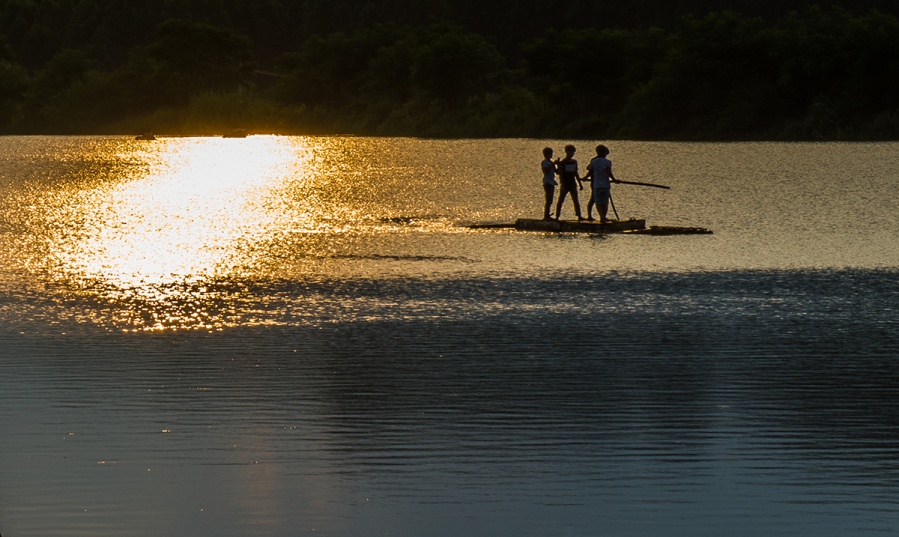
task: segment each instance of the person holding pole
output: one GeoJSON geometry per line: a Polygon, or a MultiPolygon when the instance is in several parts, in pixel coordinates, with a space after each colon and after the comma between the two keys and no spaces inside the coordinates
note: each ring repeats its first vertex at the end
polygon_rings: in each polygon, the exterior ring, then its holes
{"type": "Polygon", "coordinates": [[[587,167],[588,172],[585,178],[592,178],[593,196],[589,201],[587,210],[588,214],[588,220],[593,220],[592,211],[594,205],[598,208],[601,224],[610,222],[607,218],[608,209],[611,198],[611,182],[617,183],[612,171],[612,163],[607,157],[611,151],[605,145],[601,144],[595,147],[596,155],[590,162],[587,167]]]}

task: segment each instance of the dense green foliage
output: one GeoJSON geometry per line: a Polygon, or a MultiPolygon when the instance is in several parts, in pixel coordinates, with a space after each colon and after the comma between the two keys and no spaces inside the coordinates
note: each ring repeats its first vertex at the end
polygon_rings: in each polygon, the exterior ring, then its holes
{"type": "Polygon", "coordinates": [[[240,127],[256,132],[333,133],[439,136],[512,136],[703,140],[776,139],[899,139],[899,1],[838,2],[733,0],[725,12],[712,0],[634,0],[627,2],[600,0],[439,0],[432,2],[405,0],[143,0],[0,0],[0,133],[95,133],[99,132],[218,133],[240,127]]]}

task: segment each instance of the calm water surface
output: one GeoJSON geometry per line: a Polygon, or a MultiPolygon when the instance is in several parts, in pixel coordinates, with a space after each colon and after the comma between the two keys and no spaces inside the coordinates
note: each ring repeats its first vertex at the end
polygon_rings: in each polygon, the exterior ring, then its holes
{"type": "MultiPolygon", "coordinates": [[[[545,141],[380,139],[251,136],[245,139],[175,138],[146,142],[114,137],[7,137],[0,140],[0,526],[3,537],[159,535],[506,536],[885,535],[899,531],[899,218],[899,144],[739,144],[609,143],[618,178],[671,185],[671,191],[620,185],[612,193],[621,217],[645,217],[650,225],[708,226],[715,235],[663,237],[563,235],[468,229],[464,224],[542,215],[539,163],[545,141]]],[[[586,165],[596,141],[580,141],[578,158],[586,165]]],[[[550,141],[557,152],[569,141],[550,141]]]]}

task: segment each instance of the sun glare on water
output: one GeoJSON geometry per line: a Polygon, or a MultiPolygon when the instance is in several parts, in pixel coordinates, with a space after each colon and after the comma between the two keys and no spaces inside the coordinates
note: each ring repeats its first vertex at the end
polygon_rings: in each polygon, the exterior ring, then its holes
{"type": "Polygon", "coordinates": [[[333,136],[252,136],[245,138],[162,138],[149,142],[120,137],[46,137],[7,148],[8,158],[0,151],[0,165],[11,161],[9,188],[0,192],[0,233],[13,238],[0,253],[0,283],[22,296],[21,302],[5,308],[18,321],[69,322],[126,331],[208,329],[293,323],[327,307],[341,315],[348,305],[326,292],[318,293],[308,283],[350,278],[394,278],[409,274],[429,276],[441,268],[466,270],[471,259],[456,255],[453,239],[466,231],[455,224],[454,213],[476,220],[475,207],[493,187],[471,174],[467,165],[445,166],[446,156],[434,157],[430,142],[333,136]]]}
{"type": "Polygon", "coordinates": [[[148,176],[127,182],[106,193],[102,204],[84,207],[97,212],[89,217],[97,223],[96,232],[86,235],[70,253],[69,266],[88,277],[98,277],[122,287],[148,283],[159,284],[192,276],[203,277],[230,271],[249,260],[239,258],[244,254],[238,243],[270,228],[277,215],[264,209],[268,186],[282,178],[285,167],[297,154],[275,144],[272,139],[260,138],[246,140],[192,139],[177,141],[157,154],[148,176]]]}
{"type": "Polygon", "coordinates": [[[75,190],[63,211],[67,212],[53,245],[56,269],[66,281],[79,283],[115,303],[131,302],[131,307],[113,309],[115,315],[133,317],[116,321],[142,329],[188,326],[206,328],[219,323],[202,321],[216,316],[207,311],[214,298],[207,284],[212,281],[227,281],[252,267],[257,244],[275,230],[291,225],[284,220],[303,217],[294,199],[291,203],[292,214],[287,214],[278,195],[288,181],[301,182],[314,175],[309,149],[273,136],[242,139],[198,138],[164,139],[127,154],[133,163],[129,177],[100,183],[95,188],[75,190]],[[297,176],[293,171],[304,168],[309,176],[297,176]]]}

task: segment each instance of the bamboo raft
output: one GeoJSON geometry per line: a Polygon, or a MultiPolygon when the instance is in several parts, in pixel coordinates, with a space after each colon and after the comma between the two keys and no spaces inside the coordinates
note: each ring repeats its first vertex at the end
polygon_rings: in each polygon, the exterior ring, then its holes
{"type": "Polygon", "coordinates": [[[532,219],[519,219],[512,223],[493,223],[471,224],[467,226],[471,229],[514,229],[522,231],[551,232],[560,233],[581,233],[604,234],[617,233],[666,236],[671,235],[702,234],[712,234],[712,230],[695,227],[655,226],[647,227],[645,219],[632,218],[628,220],[612,221],[605,223],[593,221],[552,220],[532,219]]]}
{"type": "Polygon", "coordinates": [[[514,226],[516,230],[531,231],[557,232],[594,233],[619,233],[631,230],[640,230],[646,228],[646,223],[644,219],[633,219],[603,223],[595,221],[544,220],[539,219],[517,219],[514,226]]]}

